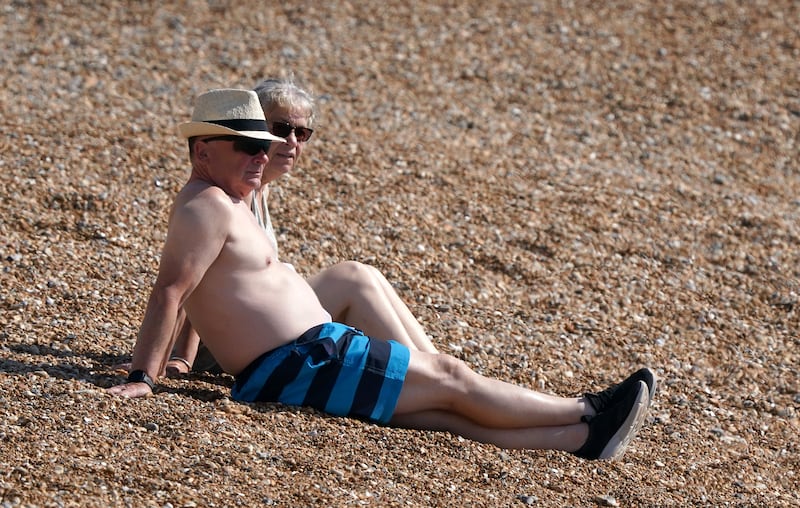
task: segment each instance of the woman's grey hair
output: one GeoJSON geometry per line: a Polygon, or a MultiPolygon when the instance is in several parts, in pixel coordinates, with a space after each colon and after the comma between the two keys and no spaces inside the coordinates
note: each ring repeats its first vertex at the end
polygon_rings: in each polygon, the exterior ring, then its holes
{"type": "Polygon", "coordinates": [[[314,99],[311,94],[299,86],[290,78],[285,79],[271,78],[263,81],[257,85],[254,89],[258,96],[261,106],[265,113],[265,115],[275,107],[283,107],[288,109],[304,111],[307,113],[308,125],[310,128],[313,123],[315,114],[314,107],[314,99]]]}

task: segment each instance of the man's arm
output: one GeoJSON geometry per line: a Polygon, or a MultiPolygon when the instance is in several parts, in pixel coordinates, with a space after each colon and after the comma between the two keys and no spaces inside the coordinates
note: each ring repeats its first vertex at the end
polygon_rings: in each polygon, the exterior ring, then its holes
{"type": "Polygon", "coordinates": [[[189,372],[191,371],[197,354],[200,341],[199,336],[192,326],[190,322],[185,316],[185,312],[181,312],[181,319],[179,321],[179,327],[169,360],[168,361],[165,370],[167,376],[171,376],[189,372]]]}
{"type": "MultiPolygon", "coordinates": [[[[160,375],[170,377],[178,376],[190,372],[199,347],[200,342],[199,337],[186,317],[185,311],[181,308],[176,325],[175,336],[173,339],[172,353],[160,375]]],[[[115,365],[113,370],[123,370],[127,372],[131,372],[131,361],[120,363],[115,365]]]]}
{"type": "MultiPolygon", "coordinates": [[[[154,380],[163,370],[173,342],[180,309],[221,251],[227,236],[231,210],[217,194],[214,188],[204,190],[182,206],[177,206],[171,218],[164,249],[161,256],[158,275],[150,296],[134,350],[130,372],[143,371],[154,380]]],[[[144,396],[152,392],[145,382],[133,382],[115,386],[108,389],[110,393],[132,397],[144,396]]]]}

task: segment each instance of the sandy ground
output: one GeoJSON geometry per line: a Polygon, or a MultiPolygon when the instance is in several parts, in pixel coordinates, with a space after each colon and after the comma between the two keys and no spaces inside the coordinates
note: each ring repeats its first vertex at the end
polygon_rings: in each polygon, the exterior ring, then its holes
{"type": "Polygon", "coordinates": [[[0,506],[173,507],[208,506],[793,506],[800,503],[798,472],[800,205],[800,4],[789,0],[640,2],[537,1],[351,2],[65,2],[11,0],[0,6],[0,506]],[[387,274],[441,349],[461,357],[482,373],[564,396],[604,387],[642,364],[652,367],[663,380],[646,425],[621,462],[587,462],[559,452],[501,450],[442,433],[400,430],[269,404],[243,405],[227,399],[231,377],[206,375],[164,381],[155,396],[139,400],[114,399],[103,390],[123,378],[111,366],[129,357],[158,264],[169,203],[188,175],[186,151],[175,126],[189,118],[193,96],[213,87],[245,87],[289,70],[319,98],[317,130],[296,173],[280,182],[271,202],[284,258],[306,275],[347,258],[372,264],[387,274]]]}

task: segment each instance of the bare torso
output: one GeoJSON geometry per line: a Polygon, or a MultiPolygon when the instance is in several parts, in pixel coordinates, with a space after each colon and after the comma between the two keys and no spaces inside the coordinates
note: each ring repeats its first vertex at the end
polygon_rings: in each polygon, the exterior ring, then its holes
{"type": "MultiPolygon", "coordinates": [[[[294,340],[311,327],[331,320],[307,282],[293,270],[277,260],[275,251],[263,230],[258,225],[248,205],[243,201],[232,201],[220,192],[215,192],[214,200],[222,198],[223,206],[230,206],[231,213],[222,226],[227,228],[227,236],[220,252],[184,305],[188,317],[202,340],[225,371],[235,375],[261,354],[294,340]]],[[[188,200],[207,199],[206,192],[196,193],[189,192],[187,196],[178,196],[177,207],[188,200]]]]}

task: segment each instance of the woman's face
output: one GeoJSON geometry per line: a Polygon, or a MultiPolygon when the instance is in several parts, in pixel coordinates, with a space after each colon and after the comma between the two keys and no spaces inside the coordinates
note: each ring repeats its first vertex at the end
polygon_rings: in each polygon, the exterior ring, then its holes
{"type": "MultiPolygon", "coordinates": [[[[272,142],[268,156],[269,161],[263,172],[262,184],[266,184],[293,170],[300,157],[306,143],[297,139],[294,129],[286,138],[286,143],[272,142]]],[[[268,127],[273,130],[273,122],[281,122],[289,124],[294,127],[308,127],[308,113],[299,109],[291,109],[280,106],[276,106],[269,111],[265,111],[268,127]]]]}

